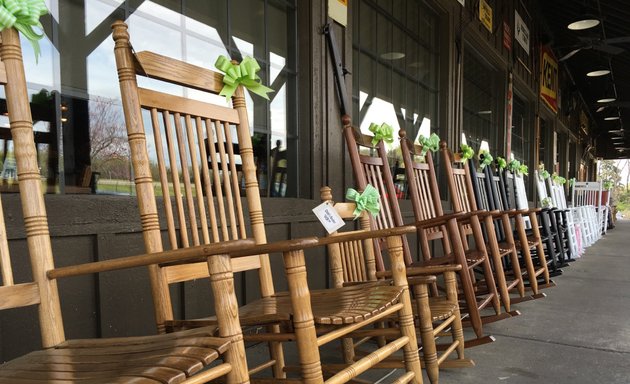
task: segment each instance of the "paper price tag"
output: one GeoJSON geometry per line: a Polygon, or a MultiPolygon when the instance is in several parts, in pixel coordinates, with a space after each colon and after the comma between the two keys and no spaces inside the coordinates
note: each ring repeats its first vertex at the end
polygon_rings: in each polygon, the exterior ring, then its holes
{"type": "Polygon", "coordinates": [[[332,207],[330,203],[324,202],[316,207],[312,210],[322,224],[329,233],[333,233],[340,228],[345,224],[343,220],[339,215],[336,210],[332,207]]]}

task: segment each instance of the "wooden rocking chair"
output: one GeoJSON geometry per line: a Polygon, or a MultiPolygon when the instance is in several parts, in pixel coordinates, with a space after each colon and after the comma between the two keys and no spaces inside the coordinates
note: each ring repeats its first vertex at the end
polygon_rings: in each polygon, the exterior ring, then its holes
{"type": "MultiPolygon", "coordinates": [[[[361,191],[369,184],[373,185],[379,192],[381,197],[380,202],[382,209],[378,216],[370,221],[373,229],[391,228],[404,225],[388,163],[384,145],[381,140],[376,146],[371,144],[372,137],[357,133],[346,115],[343,120],[344,126],[343,130],[351,161],[357,186],[361,191]]],[[[448,257],[441,258],[430,261],[414,262],[406,238],[402,238],[405,255],[405,262],[408,267],[419,267],[429,265],[451,264],[468,265],[457,226],[457,220],[461,215],[455,214],[437,217],[417,222],[416,225],[421,237],[426,229],[435,227],[447,229],[449,246],[452,252],[448,257]]],[[[495,341],[491,336],[484,336],[480,309],[486,306],[491,300],[496,302],[496,309],[500,313],[498,296],[495,289],[494,296],[488,300],[478,303],[467,267],[462,269],[459,274],[462,293],[469,319],[469,323],[475,332],[476,339],[466,341],[465,346],[469,347],[495,341]]],[[[380,243],[375,241],[376,266],[379,271],[384,271],[380,243]]]]}
{"type": "Polygon", "coordinates": [[[79,265],[55,269],[36,153],[33,128],[26,86],[18,32],[10,28],[1,32],[2,42],[0,48],[0,78],[4,84],[19,179],[19,187],[33,281],[19,283],[14,280],[2,208],[0,203],[0,267],[2,278],[0,289],[0,310],[37,305],[43,350],[33,352],[0,365],[0,384],[53,383],[203,383],[225,375],[227,383],[242,383],[249,382],[240,325],[235,310],[237,305],[229,259],[226,255],[211,255],[242,247],[252,241],[242,241],[207,247],[205,257],[211,277],[211,284],[216,306],[220,337],[214,337],[217,327],[208,327],[165,335],[106,339],[66,340],[57,285],[57,278],[95,273],[130,267],[146,266],[155,263],[185,259],[186,255],[179,252],[158,253],[79,265]],[[214,362],[222,356],[225,362],[214,362]]]}
{"type": "MultiPolygon", "coordinates": [[[[474,361],[464,358],[464,340],[457,294],[456,272],[462,270],[460,265],[443,265],[439,266],[417,267],[407,268],[407,274],[413,297],[412,302],[418,330],[422,343],[423,362],[431,383],[438,383],[439,368],[468,367],[474,366],[474,361]],[[447,295],[429,298],[429,288],[436,280],[435,275],[443,275],[447,295]],[[438,356],[436,342],[436,337],[449,327],[452,343],[441,347],[445,351],[438,356]],[[457,355],[457,359],[447,359],[454,351],[457,355]]],[[[364,282],[384,281],[384,277],[391,278],[392,274],[391,270],[377,271],[373,243],[371,239],[367,240],[332,244],[329,248],[330,267],[334,286],[337,287],[364,282]]],[[[320,189],[322,201],[331,205],[344,221],[354,218],[355,203],[336,203],[332,201],[332,194],[329,186],[320,189]]],[[[352,362],[355,357],[354,347],[366,341],[362,339],[356,345],[346,339],[344,347],[345,359],[352,362]]],[[[363,212],[359,218],[361,231],[370,231],[370,221],[367,212],[363,212]]],[[[383,335],[382,330],[377,330],[376,335],[383,335]]],[[[330,236],[338,236],[337,232],[330,236]]],[[[417,231],[412,227],[413,234],[417,231]]]]}
{"type": "MultiPolygon", "coordinates": [[[[494,274],[497,279],[497,287],[500,293],[502,303],[506,311],[510,312],[510,304],[534,299],[530,296],[526,296],[522,270],[517,247],[522,243],[516,241],[511,220],[519,214],[515,212],[508,212],[498,205],[492,177],[484,170],[478,170],[472,158],[467,164],[470,174],[474,176],[471,178],[477,207],[481,209],[489,211],[490,215],[484,217],[485,233],[494,267],[494,274]],[[519,298],[510,297],[510,291],[516,290],[519,298]]],[[[525,264],[531,263],[530,247],[527,248],[522,257],[526,260],[525,264]]]]}
{"type": "Polygon", "coordinates": [[[563,251],[557,228],[554,214],[547,209],[541,208],[530,208],[527,197],[523,176],[519,174],[515,174],[505,168],[501,175],[505,193],[505,200],[509,208],[519,210],[527,214],[524,218],[528,241],[535,241],[536,238],[540,238],[543,245],[543,252],[538,247],[535,255],[532,255],[532,259],[537,260],[539,268],[535,271],[538,277],[539,273],[542,269],[543,281],[531,282],[531,289],[542,289],[555,286],[554,282],[549,277],[561,275],[562,271],[555,260],[559,260],[563,251]],[[551,264],[552,270],[548,269],[551,264]]]}
{"type": "MultiPolygon", "coordinates": [[[[252,375],[267,368],[273,368],[272,381],[287,378],[282,342],[295,341],[299,351],[302,380],[307,383],[321,383],[325,374],[334,374],[329,380],[335,383],[350,381],[394,352],[403,349],[406,372],[399,382],[422,383],[412,311],[402,255],[392,238],[392,260],[397,274],[392,286],[349,287],[329,290],[309,291],[303,253],[306,248],[326,245],[336,239],[301,239],[272,244],[267,243],[243,87],[239,86],[232,97],[232,106],[220,106],[138,87],[136,77],[144,76],[170,84],[181,85],[215,95],[223,88],[222,74],[149,52],[132,52],[126,24],[117,21],[113,26],[116,58],[146,249],[149,253],[162,251],[159,216],[149,158],[149,149],[157,156],[160,190],[170,249],[193,250],[208,244],[252,237],[258,246],[232,254],[234,272],[249,271],[258,272],[262,297],[238,309],[243,326],[267,327],[268,332],[244,335],[245,341],[269,342],[271,359],[249,371],[252,375]],[[398,314],[401,326],[394,328],[399,337],[348,367],[321,366],[319,347],[384,318],[398,314]],[[289,285],[289,292],[275,293],[268,252],[283,253],[285,274],[289,285]],[[145,133],[143,112],[152,132],[150,136],[145,133]],[[153,136],[153,144],[146,139],[153,136]]],[[[169,285],[208,276],[208,267],[202,263],[158,264],[150,270],[158,329],[165,331],[216,323],[214,318],[176,319],[171,305],[169,285]]],[[[385,232],[363,236],[388,236],[385,232]]]]}
{"type": "Polygon", "coordinates": [[[533,260],[532,253],[545,254],[539,232],[534,232],[528,237],[525,220],[523,216],[528,214],[529,210],[517,210],[508,208],[504,185],[500,176],[495,176],[490,164],[483,169],[486,194],[490,210],[498,210],[501,214],[501,227],[504,238],[500,243],[505,244],[513,243],[516,251],[520,256],[520,260],[516,258],[511,260],[512,267],[511,274],[518,276],[522,269],[521,282],[526,276],[533,294],[526,296],[519,291],[520,298],[511,298],[512,303],[546,297],[538,291],[537,280],[540,275],[548,276],[547,263],[543,262],[536,266],[533,260]],[[518,262],[519,268],[515,267],[518,262]]]}

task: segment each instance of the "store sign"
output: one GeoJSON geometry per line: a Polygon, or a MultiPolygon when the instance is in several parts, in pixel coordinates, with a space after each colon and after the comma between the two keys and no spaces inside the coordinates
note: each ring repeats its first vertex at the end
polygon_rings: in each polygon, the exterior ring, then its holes
{"type": "Polygon", "coordinates": [[[511,29],[509,25],[505,20],[503,23],[503,45],[508,51],[512,49],[512,33],[511,29]]]}
{"type": "Polygon", "coordinates": [[[493,33],[493,11],[492,7],[488,4],[486,0],[480,0],[479,5],[479,19],[489,32],[493,33]]]}
{"type": "Polygon", "coordinates": [[[334,20],[340,24],[345,27],[347,24],[347,12],[348,0],[328,0],[328,12],[330,17],[334,20]]]}
{"type": "Polygon", "coordinates": [[[558,109],[558,63],[550,49],[542,45],[541,50],[541,66],[540,95],[545,104],[554,112],[557,113],[558,109]]]}
{"type": "Polygon", "coordinates": [[[529,56],[530,36],[529,29],[517,11],[515,11],[515,39],[524,50],[529,56]]]}

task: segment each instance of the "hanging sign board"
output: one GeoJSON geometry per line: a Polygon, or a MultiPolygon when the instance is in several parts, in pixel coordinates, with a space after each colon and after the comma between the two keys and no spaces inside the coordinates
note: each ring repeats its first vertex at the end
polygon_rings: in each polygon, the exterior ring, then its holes
{"type": "Polygon", "coordinates": [[[338,23],[345,27],[347,24],[347,10],[348,0],[328,0],[328,12],[330,17],[338,23]]]}
{"type": "Polygon", "coordinates": [[[488,4],[486,0],[480,0],[479,5],[479,19],[489,32],[493,33],[493,11],[492,7],[488,4]]]}
{"type": "Polygon", "coordinates": [[[529,56],[530,35],[529,30],[527,26],[516,10],[515,13],[515,38],[518,43],[525,51],[529,56]]]}
{"type": "Polygon", "coordinates": [[[510,26],[507,21],[503,21],[503,45],[509,52],[512,48],[512,34],[510,26]]]}
{"type": "Polygon", "coordinates": [[[558,110],[558,64],[551,50],[545,46],[541,46],[541,65],[540,88],[540,95],[544,103],[556,114],[558,110]]]}

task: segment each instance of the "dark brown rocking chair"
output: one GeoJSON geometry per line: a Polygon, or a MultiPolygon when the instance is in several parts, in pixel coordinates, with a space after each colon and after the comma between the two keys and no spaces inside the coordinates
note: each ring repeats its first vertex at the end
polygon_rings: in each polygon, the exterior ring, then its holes
{"type": "MultiPolygon", "coordinates": [[[[146,76],[168,84],[177,84],[215,95],[223,88],[222,74],[150,52],[132,52],[126,24],[118,22],[113,25],[116,58],[146,249],[149,253],[161,251],[163,246],[154,184],[159,185],[170,248],[194,251],[214,243],[253,237],[257,245],[253,250],[242,250],[232,262],[234,272],[251,271],[258,273],[262,297],[239,308],[239,316],[244,326],[266,327],[268,332],[244,335],[246,341],[269,342],[271,359],[256,367],[250,367],[252,375],[267,368],[273,368],[273,380],[286,379],[286,370],[282,342],[295,341],[299,352],[301,380],[308,383],[323,383],[324,373],[334,375],[328,379],[335,383],[350,381],[396,351],[403,350],[406,370],[400,382],[422,383],[412,311],[401,252],[394,250],[392,259],[397,275],[392,286],[346,287],[337,289],[309,291],[303,249],[327,244],[335,239],[299,239],[273,244],[267,242],[243,88],[239,86],[232,97],[232,106],[212,104],[138,87],[136,76],[146,76]],[[394,314],[399,316],[401,326],[395,328],[397,338],[349,366],[339,367],[321,366],[319,347],[394,314]],[[276,293],[268,252],[282,253],[289,292],[276,293]],[[159,175],[154,183],[150,167],[149,150],[156,155],[159,175]],[[145,134],[145,125],[152,131],[152,135],[145,134]]],[[[208,269],[204,263],[159,264],[150,270],[158,328],[163,331],[216,323],[215,318],[175,319],[168,285],[207,277],[208,269]]]]}
{"type": "MultiPolygon", "coordinates": [[[[372,137],[358,133],[351,124],[350,119],[346,116],[343,121],[344,125],[343,131],[354,172],[356,186],[362,191],[369,183],[379,190],[381,198],[381,211],[377,217],[371,221],[372,228],[390,228],[404,225],[388,163],[386,151],[382,141],[375,146],[371,143],[372,137]]],[[[455,214],[442,216],[415,223],[422,237],[425,228],[440,227],[446,227],[452,252],[451,256],[429,262],[414,262],[406,238],[404,238],[405,261],[408,267],[418,267],[430,265],[458,264],[463,266],[469,264],[466,259],[463,245],[458,230],[457,218],[462,215],[455,214]]],[[[475,333],[476,339],[466,341],[466,347],[488,343],[495,339],[490,336],[484,336],[482,326],[480,310],[492,301],[498,313],[500,313],[499,301],[496,292],[488,300],[478,303],[468,269],[464,267],[459,273],[460,285],[465,303],[465,309],[468,314],[469,322],[475,333]]],[[[380,250],[380,244],[376,241],[375,248],[377,270],[383,270],[382,257],[380,250]]]]}
{"type": "Polygon", "coordinates": [[[454,212],[461,212],[471,214],[470,220],[460,222],[460,231],[470,265],[479,265],[482,270],[483,280],[475,281],[475,274],[471,272],[471,277],[477,290],[486,296],[480,303],[492,303],[496,314],[483,317],[484,322],[491,322],[519,315],[519,311],[513,311],[502,313],[498,312],[499,298],[496,286],[497,282],[501,291],[505,298],[503,303],[507,310],[509,306],[508,288],[502,267],[495,268],[493,273],[486,246],[486,241],[480,219],[482,219],[486,228],[486,233],[490,238],[487,243],[491,248],[490,255],[497,266],[502,266],[500,258],[502,254],[494,232],[493,212],[477,208],[470,172],[465,160],[461,159],[459,155],[451,152],[443,140],[440,147],[444,169],[454,212]],[[472,236],[474,243],[474,249],[469,248],[468,236],[472,236]]]}
{"type": "Polygon", "coordinates": [[[205,259],[210,273],[217,314],[220,337],[214,337],[217,327],[208,327],[165,335],[104,339],[66,340],[57,285],[57,278],[109,271],[130,267],[146,266],[161,261],[177,261],[186,256],[180,252],[159,253],[86,264],[55,269],[35,145],[18,33],[12,28],[2,31],[0,78],[4,84],[19,179],[19,187],[33,281],[19,283],[14,280],[2,209],[0,203],[0,267],[3,282],[0,286],[0,310],[37,305],[43,350],[33,352],[0,365],[0,384],[52,383],[203,383],[225,375],[227,383],[244,383],[249,381],[240,326],[235,309],[237,305],[228,255],[211,256],[213,252],[222,253],[253,243],[245,241],[208,247],[205,259]],[[214,362],[222,356],[224,362],[214,362]]]}

